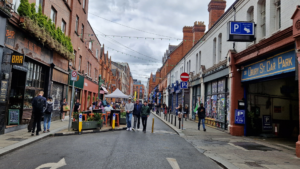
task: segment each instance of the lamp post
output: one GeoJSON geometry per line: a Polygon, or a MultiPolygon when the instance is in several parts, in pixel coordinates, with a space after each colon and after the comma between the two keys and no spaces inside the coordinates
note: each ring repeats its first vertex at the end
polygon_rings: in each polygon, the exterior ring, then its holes
{"type": "Polygon", "coordinates": [[[104,81],[101,77],[101,75],[99,75],[99,76],[98,80],[99,78],[98,83],[99,86],[98,91],[98,99],[100,99],[100,92],[102,85],[104,82],[104,81]]]}

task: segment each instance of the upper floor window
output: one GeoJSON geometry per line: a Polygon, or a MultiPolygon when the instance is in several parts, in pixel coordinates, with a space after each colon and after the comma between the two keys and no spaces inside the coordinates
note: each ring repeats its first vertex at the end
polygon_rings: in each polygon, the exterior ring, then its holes
{"type": "Polygon", "coordinates": [[[43,7],[43,0],[36,0],[36,12],[38,12],[39,8],[39,6],[43,7]]]}
{"type": "Polygon", "coordinates": [[[189,74],[191,71],[191,60],[189,60],[189,74]]]}
{"type": "Polygon", "coordinates": [[[199,59],[198,57],[199,61],[199,66],[198,70],[200,71],[201,67],[201,50],[199,53],[199,59]]]}
{"type": "Polygon", "coordinates": [[[254,7],[252,6],[248,9],[247,14],[247,20],[251,22],[254,22],[254,7]]]}
{"type": "Polygon", "coordinates": [[[259,5],[260,11],[259,9],[260,15],[260,21],[261,33],[262,37],[265,37],[266,35],[266,2],[265,0],[261,0],[259,1],[259,5]]]}
{"type": "Polygon", "coordinates": [[[218,37],[218,56],[217,63],[221,60],[222,50],[222,34],[220,33],[218,37]]]}
{"type": "Polygon", "coordinates": [[[17,10],[20,4],[20,0],[13,0],[13,8],[14,12],[16,12],[17,14],[17,10]]]}
{"type": "Polygon", "coordinates": [[[198,66],[199,68],[198,63],[198,54],[196,54],[196,73],[198,73],[198,66]]]}
{"type": "Polygon", "coordinates": [[[81,67],[82,57],[81,55],[79,58],[78,64],[79,62],[78,71],[81,71],[81,67]]]}
{"type": "Polygon", "coordinates": [[[66,31],[66,22],[63,20],[62,19],[61,28],[62,31],[65,35],[66,31]]]}
{"type": "Polygon", "coordinates": [[[50,17],[53,23],[56,24],[56,20],[57,12],[52,6],[51,11],[50,17]]]}
{"type": "Polygon", "coordinates": [[[84,33],[84,25],[82,23],[81,32],[81,38],[83,41],[84,33]]]}
{"type": "Polygon", "coordinates": [[[276,26],[276,29],[280,29],[281,27],[281,0],[275,0],[275,4],[274,2],[275,6],[276,14],[276,24],[275,22],[276,26]]]}
{"type": "Polygon", "coordinates": [[[92,41],[90,41],[89,44],[89,49],[92,50],[92,41]]]}
{"type": "Polygon", "coordinates": [[[189,73],[189,63],[187,61],[187,73],[189,73]]]}
{"type": "Polygon", "coordinates": [[[82,4],[83,2],[83,9],[85,9],[85,0],[83,0],[82,4]]]}
{"type": "Polygon", "coordinates": [[[98,60],[98,55],[99,51],[97,48],[96,53],[96,57],[98,60]]]}
{"type": "Polygon", "coordinates": [[[216,64],[217,61],[216,56],[217,58],[216,53],[216,38],[214,38],[213,43],[213,65],[216,64]]]}
{"type": "Polygon", "coordinates": [[[77,15],[76,17],[75,30],[76,33],[78,33],[79,19],[79,17],[77,15]]]}

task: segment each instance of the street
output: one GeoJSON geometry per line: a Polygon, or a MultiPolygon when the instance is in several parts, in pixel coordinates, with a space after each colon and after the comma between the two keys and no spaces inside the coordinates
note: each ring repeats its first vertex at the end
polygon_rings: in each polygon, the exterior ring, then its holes
{"type": "Polygon", "coordinates": [[[134,168],[152,169],[157,168],[172,169],[172,166],[176,166],[176,161],[181,169],[187,168],[191,169],[195,168],[212,169],[220,168],[217,164],[194,148],[192,145],[179,136],[168,126],[152,115],[149,116],[147,124],[147,132],[137,131],[120,131],[78,135],[54,137],[49,137],[8,154],[0,157],[0,169],[9,169],[33,169],[43,166],[63,169],[64,168],[80,169],[85,168],[101,168],[105,169],[114,168],[125,168],[136,169],[134,168]],[[154,134],[151,133],[152,118],[155,118],[154,129],[154,134]],[[168,161],[167,158],[172,159],[168,161]]]}

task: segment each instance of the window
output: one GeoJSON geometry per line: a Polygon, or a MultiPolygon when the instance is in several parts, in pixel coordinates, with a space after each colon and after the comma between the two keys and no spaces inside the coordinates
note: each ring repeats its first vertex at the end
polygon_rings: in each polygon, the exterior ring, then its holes
{"type": "Polygon", "coordinates": [[[96,68],[95,71],[95,80],[97,80],[98,72],[96,68]]]}
{"type": "Polygon", "coordinates": [[[213,43],[213,65],[216,64],[217,60],[216,59],[216,38],[214,38],[213,43]]]}
{"type": "Polygon", "coordinates": [[[196,73],[198,73],[198,54],[196,54],[196,73]]]}
{"type": "Polygon", "coordinates": [[[265,37],[266,35],[266,4],[265,0],[261,0],[259,1],[260,9],[260,18],[261,16],[260,21],[261,33],[262,37],[265,37]]]}
{"type": "Polygon", "coordinates": [[[39,8],[39,6],[43,7],[43,0],[36,0],[36,12],[38,12],[39,8]]]}
{"type": "Polygon", "coordinates": [[[251,22],[254,22],[254,16],[253,11],[254,13],[254,7],[252,6],[248,9],[247,14],[247,20],[251,22]]]}
{"type": "Polygon", "coordinates": [[[57,12],[52,6],[51,11],[50,17],[53,23],[56,24],[56,20],[57,12]]]}
{"type": "Polygon", "coordinates": [[[187,61],[187,73],[189,73],[189,63],[187,61]]]}
{"type": "Polygon", "coordinates": [[[81,38],[83,41],[84,33],[84,25],[82,23],[81,32],[81,38]]]}
{"type": "Polygon", "coordinates": [[[191,60],[189,60],[189,74],[191,71],[191,60]]]}
{"type": "Polygon", "coordinates": [[[199,71],[201,68],[201,50],[199,53],[199,71]]]}
{"type": "Polygon", "coordinates": [[[92,50],[92,41],[90,41],[89,44],[89,49],[92,50]]]}
{"type": "Polygon", "coordinates": [[[62,19],[61,28],[62,31],[65,35],[66,31],[65,33],[66,29],[66,22],[63,20],[62,19]]]}
{"type": "Polygon", "coordinates": [[[276,29],[280,29],[281,27],[281,0],[275,0],[276,14],[276,29]]]}
{"type": "Polygon", "coordinates": [[[45,74],[45,70],[41,68],[43,67],[35,63],[29,62],[28,65],[28,71],[26,79],[26,86],[39,88],[43,88],[44,86],[45,74]]]}
{"type": "Polygon", "coordinates": [[[20,4],[20,0],[13,0],[13,8],[14,12],[18,13],[17,10],[20,4]]]}
{"type": "Polygon", "coordinates": [[[91,76],[91,71],[92,67],[91,69],[91,64],[92,63],[88,62],[88,68],[87,72],[88,70],[87,74],[90,78],[91,76]]]}
{"type": "Polygon", "coordinates": [[[81,67],[82,57],[81,55],[79,58],[78,64],[79,62],[78,71],[81,71],[81,67]]]}
{"type": "Polygon", "coordinates": [[[96,57],[98,60],[98,52],[99,52],[97,48],[96,53],[96,57]]]}
{"type": "Polygon", "coordinates": [[[79,18],[80,17],[76,16],[76,21],[75,28],[75,32],[78,33],[78,28],[79,22],[79,18]]]}
{"type": "Polygon", "coordinates": [[[83,0],[83,9],[85,9],[85,0],[83,0]]]}
{"type": "Polygon", "coordinates": [[[73,53],[74,56],[73,65],[71,66],[76,67],[76,53],[77,53],[75,49],[73,53]]]}
{"type": "Polygon", "coordinates": [[[218,56],[217,63],[221,60],[222,52],[222,34],[220,33],[218,37],[218,56]]]}

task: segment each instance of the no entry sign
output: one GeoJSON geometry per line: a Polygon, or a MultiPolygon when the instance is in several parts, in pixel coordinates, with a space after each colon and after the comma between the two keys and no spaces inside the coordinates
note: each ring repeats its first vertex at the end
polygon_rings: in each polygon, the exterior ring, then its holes
{"type": "Polygon", "coordinates": [[[184,73],[181,74],[180,77],[183,82],[190,80],[189,79],[189,74],[184,72],[184,73]]]}
{"type": "Polygon", "coordinates": [[[77,81],[77,72],[76,71],[72,71],[71,77],[71,81],[77,81]]]}

